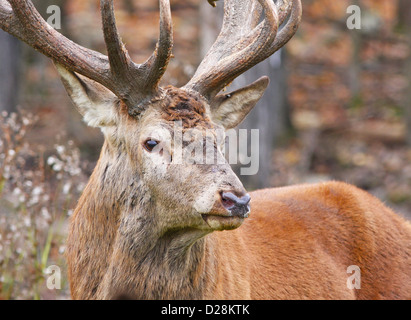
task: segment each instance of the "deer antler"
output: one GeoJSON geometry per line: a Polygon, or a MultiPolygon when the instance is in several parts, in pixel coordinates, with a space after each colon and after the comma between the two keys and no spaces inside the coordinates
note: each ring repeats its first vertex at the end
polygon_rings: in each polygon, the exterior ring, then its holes
{"type": "Polygon", "coordinates": [[[71,71],[81,74],[103,85],[109,89],[125,102],[129,109],[129,114],[136,114],[142,111],[144,103],[158,93],[158,84],[165,70],[171,55],[172,43],[172,26],[169,0],[160,0],[160,35],[156,49],[150,58],[143,64],[135,64],[130,58],[121,40],[116,27],[113,8],[113,0],[101,0],[101,8],[104,36],[108,52],[108,57],[100,53],[83,47],[73,42],[52,28],[40,15],[30,0],[0,0],[0,28],[18,38],[71,71]]]}
{"type": "Polygon", "coordinates": [[[271,0],[225,0],[223,25],[220,33],[215,42],[201,63],[193,77],[184,87],[198,92],[210,100],[217,96],[218,92],[247,70],[270,56],[288,42],[295,33],[301,20],[302,9],[300,0],[279,0],[275,3],[271,0]],[[288,16],[289,18],[284,27],[277,33],[278,29],[285,21],[288,16]],[[264,20],[260,20],[262,13],[264,13],[264,20]]]}

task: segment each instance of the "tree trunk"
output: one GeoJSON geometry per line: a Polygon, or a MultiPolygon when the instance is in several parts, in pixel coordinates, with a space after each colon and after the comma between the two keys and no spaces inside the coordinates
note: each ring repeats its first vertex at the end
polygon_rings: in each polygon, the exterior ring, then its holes
{"type": "MultiPolygon", "coordinates": [[[[240,177],[247,189],[254,189],[270,187],[272,174],[273,152],[277,145],[289,136],[291,129],[291,124],[286,92],[286,79],[285,60],[286,54],[284,50],[280,50],[268,59],[262,62],[235,80],[232,86],[233,89],[242,87],[254,81],[260,77],[266,75],[270,77],[270,83],[262,98],[257,105],[240,125],[238,129],[246,129],[248,132],[247,149],[250,156],[251,149],[251,142],[250,131],[257,128],[259,132],[259,169],[256,175],[243,175],[240,177]]],[[[237,167],[236,169],[237,173],[241,174],[237,167]]]]}
{"type": "MultiPolygon", "coordinates": [[[[351,38],[352,51],[351,49],[351,62],[348,69],[349,77],[349,87],[351,95],[351,107],[357,107],[362,104],[361,87],[361,56],[360,58],[362,43],[362,38],[361,31],[356,29],[352,30],[348,30],[351,38]]],[[[355,5],[360,6],[360,0],[354,0],[353,3],[355,5]]]]}
{"type": "Polygon", "coordinates": [[[18,103],[19,81],[19,63],[21,62],[20,58],[21,52],[19,40],[8,34],[0,30],[0,111],[14,112],[18,103]]]}
{"type": "MultiPolygon", "coordinates": [[[[407,61],[405,63],[405,75],[408,82],[408,86],[404,98],[403,102],[404,112],[406,124],[406,140],[407,144],[411,147],[411,50],[410,50],[407,61]]],[[[398,15],[397,13],[398,21],[398,30],[404,33],[407,38],[409,44],[409,48],[411,48],[411,0],[400,0],[398,7],[398,15]]]]}

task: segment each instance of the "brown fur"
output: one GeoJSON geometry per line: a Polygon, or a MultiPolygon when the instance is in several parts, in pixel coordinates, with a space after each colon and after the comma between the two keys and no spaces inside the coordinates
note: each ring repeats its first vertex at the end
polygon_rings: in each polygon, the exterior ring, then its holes
{"type": "MultiPolygon", "coordinates": [[[[207,137],[215,151],[215,160],[221,158],[217,129],[235,128],[255,105],[268,86],[268,79],[263,77],[252,84],[228,94],[217,94],[235,77],[271,55],[278,44],[282,45],[296,32],[301,16],[301,2],[296,1],[277,17],[268,2],[260,1],[266,17],[264,23],[254,28],[261,18],[259,12],[243,25],[244,15],[234,12],[233,16],[226,10],[221,36],[247,30],[259,37],[240,42],[240,51],[235,52],[236,35],[232,43],[219,37],[191,80],[181,89],[170,87],[163,89],[157,87],[172,53],[171,20],[168,1],[160,1],[161,26],[159,44],[155,54],[142,65],[132,63],[124,52],[122,43],[109,35],[115,31],[111,0],[102,2],[104,31],[110,58],[81,47],[81,55],[75,54],[79,47],[52,32],[37,15],[31,2],[20,2],[20,13],[15,15],[2,0],[2,16],[7,16],[6,24],[0,23],[2,28],[53,58],[69,95],[90,126],[100,127],[105,136],[105,143],[98,163],[71,219],[67,248],[68,269],[72,298],[77,299],[112,299],[118,297],[147,299],[411,299],[411,228],[409,223],[395,214],[378,200],[367,193],[347,184],[336,182],[257,191],[252,193],[252,207],[250,218],[236,214],[223,198],[224,193],[248,198],[240,181],[226,162],[204,163],[195,158],[197,149],[186,141],[188,148],[187,156],[180,163],[176,149],[184,147],[180,139],[173,139],[171,124],[181,120],[183,129],[214,130],[214,136],[207,137]],[[361,271],[361,289],[355,290],[347,288],[347,267],[357,265],[361,271]],[[279,39],[275,39],[276,29],[289,14],[289,19],[279,39]],[[29,32],[23,32],[23,16],[32,22],[29,32]],[[161,148],[143,147],[154,138],[161,148]],[[68,70],[76,70],[93,81],[68,70]]],[[[246,7],[232,1],[227,6],[246,7]]],[[[247,10],[255,6],[255,2],[248,2],[247,10]]],[[[17,10],[18,2],[14,0],[12,7],[17,10]]]]}
{"type": "Polygon", "coordinates": [[[98,163],[71,219],[67,248],[67,255],[71,294],[74,299],[113,299],[120,296],[140,299],[411,299],[411,228],[409,223],[394,213],[371,195],[350,185],[337,182],[261,190],[251,193],[251,213],[241,226],[234,224],[209,225],[201,216],[224,212],[219,195],[220,190],[230,190],[236,194],[244,194],[244,188],[228,164],[158,164],[161,154],[153,154],[142,148],[142,143],[152,134],[166,129],[171,121],[181,118],[186,127],[203,129],[216,126],[208,117],[209,107],[203,108],[205,102],[194,95],[171,88],[166,99],[155,103],[137,120],[118,108],[117,125],[104,128],[106,140],[98,163]],[[361,289],[349,289],[347,268],[353,264],[361,268],[361,289]]]}
{"type": "MultiPolygon", "coordinates": [[[[167,238],[159,249],[138,266],[132,252],[124,251],[110,258],[116,226],[114,211],[112,220],[98,221],[99,215],[92,215],[96,219],[83,227],[90,231],[83,235],[92,238],[88,240],[75,236],[79,255],[90,254],[95,258],[91,261],[87,260],[88,268],[84,268],[77,259],[74,267],[83,272],[70,275],[73,299],[112,297],[92,289],[99,286],[109,261],[116,261],[113,277],[124,287],[115,286],[111,294],[127,292],[132,298],[165,299],[334,299],[411,299],[411,228],[409,224],[367,193],[345,183],[331,182],[322,184],[262,190],[251,193],[253,210],[249,219],[239,228],[233,231],[215,232],[196,242],[180,257],[169,256],[167,238]],[[361,269],[361,290],[348,289],[346,283],[348,276],[346,270],[349,265],[358,265],[361,269]]],[[[73,253],[70,247],[69,254],[73,253]]]]}
{"type": "Polygon", "coordinates": [[[207,115],[205,103],[198,97],[192,94],[191,95],[172,86],[165,87],[167,98],[161,105],[161,118],[167,121],[181,121],[183,128],[192,128],[196,127],[213,128],[212,122],[207,115]]]}

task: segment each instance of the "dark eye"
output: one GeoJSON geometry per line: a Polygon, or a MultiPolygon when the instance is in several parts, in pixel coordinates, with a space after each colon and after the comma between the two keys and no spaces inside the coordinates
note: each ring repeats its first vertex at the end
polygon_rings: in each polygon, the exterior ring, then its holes
{"type": "Polygon", "coordinates": [[[149,139],[145,141],[144,146],[147,151],[151,152],[154,148],[155,147],[157,146],[159,142],[155,140],[151,139],[149,139]]]}

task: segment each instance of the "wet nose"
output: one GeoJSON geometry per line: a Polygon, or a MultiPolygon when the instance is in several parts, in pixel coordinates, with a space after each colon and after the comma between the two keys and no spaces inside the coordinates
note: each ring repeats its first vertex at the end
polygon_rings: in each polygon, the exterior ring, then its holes
{"type": "Polygon", "coordinates": [[[237,196],[237,195],[232,192],[221,192],[221,200],[224,207],[234,216],[238,216],[244,218],[248,217],[250,210],[250,204],[251,197],[247,194],[237,196]]]}

